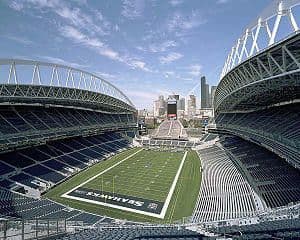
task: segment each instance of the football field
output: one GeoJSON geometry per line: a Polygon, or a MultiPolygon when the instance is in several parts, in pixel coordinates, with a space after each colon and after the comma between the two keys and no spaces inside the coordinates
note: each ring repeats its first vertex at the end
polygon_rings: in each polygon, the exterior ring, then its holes
{"type": "MultiPolygon", "coordinates": [[[[93,206],[93,209],[97,208],[128,213],[126,216],[132,216],[137,215],[144,216],[144,219],[151,218],[155,218],[164,219],[169,211],[173,208],[173,214],[175,210],[174,204],[178,199],[178,189],[183,188],[182,183],[189,179],[183,179],[184,170],[187,168],[187,164],[191,165],[191,160],[187,151],[174,152],[159,150],[133,149],[115,156],[117,160],[113,158],[97,166],[106,165],[96,170],[90,175],[81,178],[81,181],[75,181],[79,184],[70,184],[65,191],[60,191],[59,202],[69,201],[74,202],[80,205],[86,205],[93,206]]],[[[191,203],[196,195],[191,192],[191,203]]],[[[200,182],[199,173],[192,177],[198,178],[200,182]]],[[[49,196],[53,198],[51,191],[49,196]]],[[[199,172],[199,168],[194,170],[199,172]]],[[[132,217],[125,217],[127,219],[132,217]]]]}

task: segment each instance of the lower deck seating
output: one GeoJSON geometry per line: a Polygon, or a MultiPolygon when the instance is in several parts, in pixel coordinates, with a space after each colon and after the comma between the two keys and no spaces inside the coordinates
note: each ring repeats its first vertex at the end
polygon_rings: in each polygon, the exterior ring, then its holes
{"type": "Polygon", "coordinates": [[[300,235],[300,221],[299,217],[294,219],[286,219],[266,221],[258,223],[236,226],[238,225],[228,226],[221,226],[212,228],[207,230],[216,234],[225,235],[232,237],[232,239],[299,239],[300,235]]]}
{"type": "Polygon", "coordinates": [[[62,181],[73,174],[91,165],[104,159],[121,150],[129,147],[130,142],[119,133],[113,132],[108,132],[100,135],[85,137],[79,137],[48,142],[47,144],[0,155],[0,170],[3,174],[0,175],[0,186],[10,189],[13,185],[17,184],[22,186],[25,185],[31,188],[38,189],[41,191],[46,190],[45,186],[49,187],[54,185],[62,181]],[[43,190],[41,186],[44,186],[43,190]]]}
{"type": "Polygon", "coordinates": [[[97,215],[95,215],[87,213],[81,213],[72,216],[68,218],[67,217],[68,222],[83,222],[87,225],[91,225],[90,226],[96,223],[99,224],[104,221],[107,223],[111,223],[115,220],[112,219],[97,215]]]}
{"type": "Polygon", "coordinates": [[[68,221],[76,221],[84,224],[91,225],[95,224],[99,221],[105,219],[105,217],[91,214],[83,212],[77,210],[69,209],[62,205],[56,203],[47,199],[35,199],[24,196],[20,194],[11,192],[4,189],[0,189],[0,218],[6,218],[39,219],[65,219],[68,221]]]}
{"type": "Polygon", "coordinates": [[[198,199],[192,217],[193,222],[201,222],[216,221],[224,219],[240,218],[241,217],[254,215],[257,210],[262,206],[259,200],[255,195],[251,187],[246,180],[237,169],[225,151],[218,145],[212,145],[214,146],[199,150],[198,153],[200,157],[202,165],[202,181],[198,199]]]}
{"type": "Polygon", "coordinates": [[[121,227],[111,228],[113,227],[107,228],[100,228],[80,231],[80,232],[63,237],[62,240],[81,240],[85,239],[102,240],[122,240],[145,239],[168,240],[166,239],[173,240],[177,239],[180,240],[198,240],[202,239],[202,235],[196,232],[186,229],[182,227],[181,228],[175,227],[154,227],[156,226],[151,227],[141,226],[136,225],[136,226],[121,227]]]}
{"type": "Polygon", "coordinates": [[[286,205],[292,202],[296,202],[300,201],[300,170],[297,169],[288,164],[286,161],[275,154],[257,145],[241,139],[237,137],[228,137],[221,141],[221,143],[226,150],[226,151],[233,155],[237,162],[237,163],[241,168],[245,175],[247,175],[250,183],[265,201],[268,207],[272,208],[286,205]]]}

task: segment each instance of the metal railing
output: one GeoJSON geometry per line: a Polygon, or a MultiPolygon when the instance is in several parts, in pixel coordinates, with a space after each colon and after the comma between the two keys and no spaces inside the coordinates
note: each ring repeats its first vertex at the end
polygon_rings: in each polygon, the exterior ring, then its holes
{"type": "Polygon", "coordinates": [[[61,235],[66,234],[66,219],[53,219],[43,220],[39,219],[29,220],[21,219],[23,220],[12,220],[0,220],[0,240],[9,240],[40,239],[47,238],[53,236],[61,235]]]}

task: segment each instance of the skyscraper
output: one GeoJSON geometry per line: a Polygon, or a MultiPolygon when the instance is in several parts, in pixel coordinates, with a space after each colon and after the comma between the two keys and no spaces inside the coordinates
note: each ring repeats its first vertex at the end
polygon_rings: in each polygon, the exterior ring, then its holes
{"type": "Polygon", "coordinates": [[[189,118],[194,116],[196,112],[196,99],[195,95],[191,95],[189,96],[188,105],[188,110],[187,108],[188,116],[189,118]]]}
{"type": "Polygon", "coordinates": [[[205,96],[206,104],[205,108],[210,108],[211,107],[210,104],[211,106],[210,101],[210,97],[209,88],[209,84],[205,84],[205,96]]]}
{"type": "Polygon", "coordinates": [[[206,80],[205,76],[202,76],[201,79],[201,106],[202,110],[204,108],[209,108],[209,86],[210,85],[206,84],[206,80]]]}
{"type": "Polygon", "coordinates": [[[217,86],[211,86],[211,95],[210,93],[211,97],[211,107],[215,107],[213,106],[214,102],[214,97],[217,86]]]}
{"type": "Polygon", "coordinates": [[[179,110],[183,110],[184,112],[185,108],[185,98],[180,98],[177,105],[178,105],[177,108],[179,110]]]}
{"type": "Polygon", "coordinates": [[[154,117],[158,117],[159,115],[159,107],[160,103],[159,100],[155,100],[153,106],[153,113],[154,117]]]}
{"type": "Polygon", "coordinates": [[[155,117],[160,117],[164,115],[166,111],[166,101],[164,100],[164,96],[162,95],[160,95],[158,99],[159,100],[155,100],[153,106],[153,112],[155,117]]]}

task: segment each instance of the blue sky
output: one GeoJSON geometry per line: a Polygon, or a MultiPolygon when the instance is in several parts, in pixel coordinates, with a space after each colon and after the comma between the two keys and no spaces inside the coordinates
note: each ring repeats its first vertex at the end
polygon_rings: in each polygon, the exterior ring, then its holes
{"type": "Polygon", "coordinates": [[[68,65],[95,73],[111,82],[127,94],[138,108],[151,108],[152,102],[160,94],[178,93],[183,96],[187,95],[200,80],[200,75],[205,75],[210,85],[218,83],[219,75],[226,57],[233,44],[247,26],[271,0],[106,0],[50,0],[0,0],[0,58],[22,58],[46,61],[68,65]]]}

